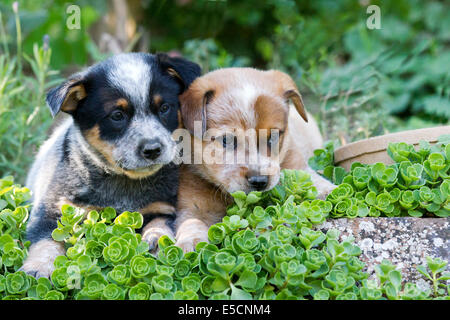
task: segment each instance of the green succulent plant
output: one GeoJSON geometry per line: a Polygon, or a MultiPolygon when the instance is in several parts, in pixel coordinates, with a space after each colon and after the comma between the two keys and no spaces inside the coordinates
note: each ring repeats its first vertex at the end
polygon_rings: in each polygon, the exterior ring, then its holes
{"type": "Polygon", "coordinates": [[[369,165],[356,162],[352,164],[350,171],[346,173],[343,168],[336,167],[326,159],[332,159],[333,144],[329,143],[309,160],[317,169],[321,169],[323,176],[339,186],[328,195],[326,200],[334,204],[329,216],[337,218],[342,217],[350,218],[368,216],[376,217],[381,216],[407,216],[418,217],[427,216],[450,217],[450,198],[449,194],[450,178],[450,145],[447,134],[439,137],[437,143],[433,145],[421,140],[417,149],[412,145],[401,142],[388,144],[387,153],[395,163],[391,165],[377,163],[369,165]]]}

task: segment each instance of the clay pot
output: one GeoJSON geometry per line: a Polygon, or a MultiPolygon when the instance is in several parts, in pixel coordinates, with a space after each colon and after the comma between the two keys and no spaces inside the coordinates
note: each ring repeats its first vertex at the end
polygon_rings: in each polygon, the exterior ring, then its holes
{"type": "Polygon", "coordinates": [[[350,169],[352,162],[359,162],[365,164],[372,164],[377,162],[381,162],[387,164],[395,163],[389,156],[386,151],[389,143],[394,142],[403,142],[414,145],[416,148],[418,145],[420,140],[424,140],[430,143],[436,143],[438,137],[444,134],[450,134],[450,126],[441,126],[437,127],[413,130],[406,131],[379,136],[351,143],[335,150],[335,165],[343,167],[348,171],[350,169]]]}

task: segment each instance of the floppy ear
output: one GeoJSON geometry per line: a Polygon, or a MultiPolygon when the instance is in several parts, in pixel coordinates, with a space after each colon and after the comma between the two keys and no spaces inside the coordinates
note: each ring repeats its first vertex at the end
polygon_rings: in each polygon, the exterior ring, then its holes
{"type": "Polygon", "coordinates": [[[86,97],[86,91],[81,74],[76,74],[69,79],[58,87],[53,88],[47,93],[46,100],[51,112],[52,116],[55,117],[58,112],[61,111],[72,114],[76,111],[79,102],[86,97]]]}
{"type": "Polygon", "coordinates": [[[295,83],[291,77],[285,73],[277,70],[271,70],[274,74],[276,83],[279,85],[278,89],[282,96],[287,100],[291,100],[294,104],[298,113],[299,113],[306,123],[308,122],[307,113],[300,93],[295,83]]]}
{"type": "Polygon", "coordinates": [[[178,80],[183,87],[182,92],[185,91],[194,80],[201,75],[201,69],[199,65],[195,63],[180,57],[170,57],[164,53],[157,53],[156,56],[158,62],[162,69],[170,75],[178,80]]]}
{"type": "Polygon", "coordinates": [[[187,129],[195,136],[200,139],[202,139],[204,133],[207,129],[207,106],[210,101],[214,95],[214,90],[202,88],[200,84],[194,83],[194,85],[188,90],[183,93],[180,97],[181,112],[184,126],[187,129]],[[201,122],[201,132],[195,129],[195,122],[201,122]]]}

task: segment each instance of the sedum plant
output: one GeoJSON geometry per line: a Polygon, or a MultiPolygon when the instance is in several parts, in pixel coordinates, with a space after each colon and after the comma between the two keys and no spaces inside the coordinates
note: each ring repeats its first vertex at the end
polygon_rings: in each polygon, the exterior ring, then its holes
{"type": "MultiPolygon", "coordinates": [[[[247,195],[237,192],[233,195],[235,203],[229,207],[223,220],[209,228],[209,243],[198,243],[196,251],[185,254],[168,236],[160,237],[158,255],[148,253],[148,245],[136,231],[143,225],[142,215],[136,212],[124,212],[119,215],[111,208],[87,213],[78,208],[63,205],[58,225],[52,235],[55,240],[63,242],[67,253],[54,261],[55,269],[50,278],[36,279],[18,270],[26,256],[28,244],[23,240],[28,211],[29,190],[13,184],[11,177],[1,180],[0,200],[3,206],[0,216],[0,267],[0,297],[5,300],[22,299],[26,300],[99,299],[109,300],[198,299],[289,299],[344,300],[367,299],[448,299],[449,293],[445,281],[449,279],[445,261],[428,258],[427,265],[418,267],[419,271],[433,284],[433,291],[423,291],[410,282],[401,287],[401,274],[387,261],[376,267],[378,281],[369,280],[362,261],[358,257],[361,252],[351,237],[339,242],[339,231],[331,229],[326,234],[314,227],[347,207],[356,214],[369,214],[369,209],[357,203],[363,198],[353,198],[345,205],[339,204],[356,195],[350,184],[343,184],[326,200],[314,199],[315,190],[307,173],[284,169],[280,185],[268,193],[253,192],[247,195]]],[[[380,208],[384,202],[380,199],[380,208]]]]}
{"type": "Polygon", "coordinates": [[[420,217],[424,216],[439,217],[450,217],[450,135],[442,135],[434,146],[422,140],[417,150],[411,145],[404,143],[390,143],[387,152],[394,162],[391,166],[380,163],[369,165],[356,162],[352,164],[350,172],[345,172],[344,168],[333,166],[333,142],[327,143],[324,149],[316,150],[313,157],[309,159],[309,164],[338,186],[327,198],[334,206],[331,217],[349,217],[347,218],[370,216],[376,217],[381,216],[393,217],[400,216],[407,216],[420,217]]]}

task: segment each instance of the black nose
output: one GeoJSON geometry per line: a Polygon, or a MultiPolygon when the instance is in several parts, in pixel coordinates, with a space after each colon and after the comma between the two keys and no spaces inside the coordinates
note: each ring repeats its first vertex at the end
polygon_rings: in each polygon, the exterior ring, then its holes
{"type": "Polygon", "coordinates": [[[150,160],[154,160],[160,156],[162,152],[162,147],[161,143],[157,140],[148,140],[142,143],[141,144],[140,149],[140,153],[143,158],[150,160]]]}
{"type": "Polygon", "coordinates": [[[248,181],[251,187],[257,190],[262,190],[266,188],[268,184],[268,176],[264,175],[260,175],[258,176],[252,176],[248,178],[248,181]]]}

